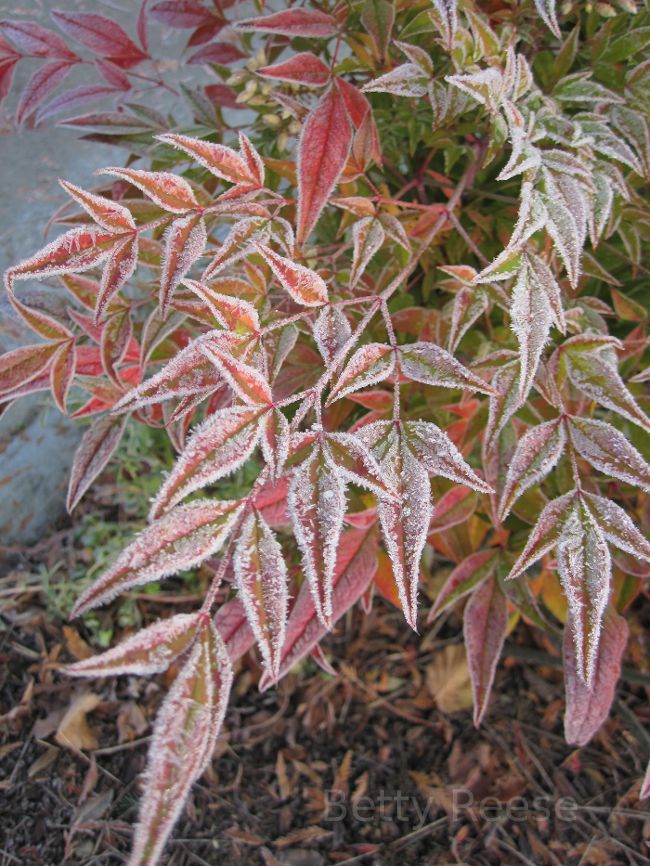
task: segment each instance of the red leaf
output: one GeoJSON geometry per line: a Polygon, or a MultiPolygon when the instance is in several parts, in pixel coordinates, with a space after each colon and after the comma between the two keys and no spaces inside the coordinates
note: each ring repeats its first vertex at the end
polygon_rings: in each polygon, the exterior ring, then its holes
{"type": "Polygon", "coordinates": [[[271,79],[315,86],[325,86],[329,81],[331,74],[329,67],[317,56],[308,52],[302,52],[276,64],[258,69],[258,74],[271,79]]]}
{"type": "Polygon", "coordinates": [[[524,548],[507,578],[512,579],[522,574],[556,544],[573,509],[577,493],[573,490],[547,503],[528,538],[524,548]]]}
{"type": "Polygon", "coordinates": [[[69,665],[64,670],[67,675],[91,677],[125,675],[136,675],[143,676],[161,673],[167,669],[175,659],[187,650],[196,637],[198,618],[196,614],[176,614],[166,619],[160,620],[127,637],[116,646],[104,652],[69,665]]]}
{"type": "Polygon", "coordinates": [[[123,359],[131,341],[133,332],[133,325],[128,308],[119,311],[107,320],[102,330],[100,350],[103,367],[107,375],[121,389],[121,383],[115,368],[123,359]]]}
{"type": "Polygon", "coordinates": [[[247,618],[263,657],[266,672],[273,680],[277,679],[280,662],[280,654],[284,641],[288,606],[287,571],[281,547],[270,529],[259,514],[251,513],[243,524],[237,541],[233,563],[238,596],[244,605],[247,618]]]}
{"type": "Polygon", "coordinates": [[[427,619],[428,623],[432,622],[435,617],[472,591],[480,582],[493,575],[498,562],[497,550],[492,549],[475,552],[460,563],[451,573],[437,596],[427,619]]]}
{"type": "Polygon", "coordinates": [[[256,642],[247,619],[243,604],[239,598],[235,597],[230,601],[221,605],[214,618],[215,626],[223,639],[229,654],[231,661],[235,661],[250,649],[256,642]]]}
{"type": "Polygon", "coordinates": [[[508,472],[499,507],[499,518],[503,521],[518,498],[534,484],[546,477],[559,460],[564,449],[566,439],[562,419],[558,418],[532,427],[519,441],[513,457],[508,468],[508,472]]]}
{"type": "Polygon", "coordinates": [[[9,294],[9,299],[12,306],[18,314],[34,332],[48,340],[64,340],[72,336],[71,331],[58,320],[48,314],[41,309],[37,309],[26,305],[21,302],[12,294],[9,294]]]}
{"type": "Polygon", "coordinates": [[[476,509],[479,500],[476,494],[464,487],[453,487],[439,499],[434,508],[429,531],[435,533],[442,532],[469,519],[476,509]]]}
{"type": "Polygon", "coordinates": [[[145,528],[136,539],[124,549],[114,564],[79,597],[72,612],[73,617],[109,601],[128,588],[145,584],[197,565],[220,549],[231,531],[243,507],[236,501],[200,500],[177,507],[145,528]]]}
{"type": "Polygon", "coordinates": [[[213,17],[210,11],[197,0],[159,0],[150,7],[149,12],[153,18],[172,27],[183,28],[194,28],[209,22],[213,17]]]}
{"type": "Polygon", "coordinates": [[[400,361],[402,373],[411,380],[440,387],[469,389],[488,394],[494,394],[493,389],[486,382],[466,368],[448,352],[432,342],[417,342],[400,347],[400,361]]]}
{"type": "Polygon", "coordinates": [[[51,16],[57,25],[66,33],[91,50],[124,66],[133,65],[146,58],[146,54],[133,42],[121,26],[113,20],[101,15],[59,10],[52,10],[51,16]]]}
{"type": "MultiPolygon", "coordinates": [[[[337,551],[336,565],[332,581],[333,586],[332,603],[332,624],[339,620],[361,597],[373,579],[377,569],[378,540],[375,525],[347,531],[341,536],[337,551]]],[[[288,620],[286,636],[279,673],[279,677],[283,676],[313,649],[327,632],[316,613],[309,586],[305,583],[301,588],[288,620]]],[[[266,674],[260,679],[260,689],[264,690],[272,683],[266,674]]]]}
{"type": "Polygon", "coordinates": [[[0,356],[0,394],[5,394],[30,382],[47,370],[58,348],[57,344],[51,343],[42,343],[17,348],[0,356]]]}
{"type": "Polygon", "coordinates": [[[271,248],[257,243],[256,248],[264,258],[282,286],[296,302],[306,306],[319,306],[327,302],[328,298],[327,288],[323,279],[314,271],[310,269],[276,253],[271,248]]]}
{"type": "Polygon", "coordinates": [[[120,92],[110,84],[99,84],[83,85],[65,91],[38,110],[35,123],[39,124],[44,120],[58,113],[92,102],[99,97],[120,92]]]}
{"type": "Polygon", "coordinates": [[[66,402],[69,389],[75,374],[75,353],[73,340],[61,345],[54,357],[52,363],[50,370],[50,385],[53,397],[58,408],[63,414],[67,414],[66,402]]]}
{"type": "Polygon", "coordinates": [[[338,88],[331,87],[309,115],[303,127],[298,147],[298,163],[297,168],[299,197],[297,220],[297,243],[304,243],[317,221],[345,166],[352,139],[352,131],[345,104],[338,88]]]}
{"type": "Polygon", "coordinates": [[[26,85],[17,109],[16,117],[19,124],[32,114],[37,107],[51,92],[55,90],[68,74],[75,63],[67,60],[56,60],[41,66],[31,77],[26,85]]]}
{"type": "Polygon", "coordinates": [[[127,422],[127,415],[121,417],[103,416],[93,422],[82,438],[75,454],[69,482],[67,498],[67,510],[71,512],[100,472],[107,464],[120,442],[127,422]]]}
{"type": "Polygon", "coordinates": [[[109,231],[130,231],[137,227],[130,211],[123,205],[110,199],[91,193],[64,180],[59,180],[60,184],[67,193],[75,199],[98,224],[109,231]]]}
{"type": "Polygon", "coordinates": [[[0,59],[0,104],[10,91],[14,75],[16,65],[19,59],[18,57],[10,57],[6,59],[0,59]]]}
{"type": "Polygon", "coordinates": [[[159,296],[159,302],[162,318],[166,316],[176,288],[183,279],[191,267],[203,253],[207,240],[207,233],[203,218],[197,214],[188,214],[187,216],[174,220],[165,235],[165,248],[159,296]]]}
{"type": "Polygon", "coordinates": [[[183,214],[198,207],[198,203],[196,200],[190,184],[183,178],[167,172],[159,172],[113,167],[100,169],[99,173],[114,175],[122,178],[137,187],[162,208],[173,213],[183,214]]]}
{"type": "Polygon", "coordinates": [[[389,377],[393,372],[395,364],[395,353],[389,344],[371,343],[358,349],[350,359],[330,393],[326,403],[327,407],[337,400],[366,386],[375,384],[389,377]]]}
{"type": "Polygon", "coordinates": [[[201,48],[189,57],[186,62],[189,64],[212,64],[228,65],[238,60],[243,59],[246,55],[242,51],[232,44],[225,42],[213,42],[201,48]]]}
{"type": "Polygon", "coordinates": [[[229,108],[233,110],[246,110],[246,105],[236,102],[237,93],[228,86],[224,84],[212,84],[205,86],[204,91],[206,96],[210,102],[221,107],[229,108]]]}
{"type": "Polygon", "coordinates": [[[43,27],[35,22],[3,20],[0,23],[0,30],[7,35],[22,52],[31,57],[44,57],[74,61],[78,61],[79,57],[75,54],[57,34],[43,27]]]}
{"type": "Polygon", "coordinates": [[[116,245],[111,254],[109,259],[104,268],[96,301],[94,316],[94,323],[99,322],[110,304],[111,300],[116,293],[130,278],[134,272],[137,265],[139,246],[138,235],[132,235],[116,245]]]}
{"type": "Polygon", "coordinates": [[[231,148],[221,144],[206,141],[188,136],[173,134],[158,135],[159,140],[166,142],[184,151],[216,176],[234,184],[254,184],[257,180],[256,176],[252,174],[244,158],[238,154],[231,148]]]}
{"type": "Polygon", "coordinates": [[[572,622],[569,618],[565,627],[564,638],[564,669],[566,696],[566,706],[564,724],[565,738],[568,743],[584,747],[608,717],[613,701],[628,637],[628,628],[625,619],[617,614],[613,608],[609,608],[604,618],[592,686],[588,687],[576,672],[579,667],[579,663],[575,653],[572,622]]]}
{"type": "Polygon", "coordinates": [[[464,639],[467,653],[474,705],[474,725],[478,727],[486,710],[498,662],[507,632],[508,622],[506,597],[501,590],[496,579],[493,578],[484,582],[474,590],[464,610],[464,639]]]}
{"type": "Polygon", "coordinates": [[[272,393],[270,385],[265,375],[255,368],[235,357],[229,351],[222,351],[218,346],[206,344],[202,349],[206,355],[214,364],[240,398],[252,406],[261,406],[268,407],[272,401],[272,393]]]}
{"type": "Polygon", "coordinates": [[[237,23],[235,28],[246,31],[258,31],[269,32],[292,37],[298,36],[323,38],[335,35],[338,30],[334,17],[315,9],[295,8],[272,13],[266,16],[248,19],[237,23]]]}

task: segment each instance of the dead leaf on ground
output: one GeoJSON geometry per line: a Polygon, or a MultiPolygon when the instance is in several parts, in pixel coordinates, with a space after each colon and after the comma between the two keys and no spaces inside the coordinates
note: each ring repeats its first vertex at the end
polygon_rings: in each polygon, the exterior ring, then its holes
{"type": "Polygon", "coordinates": [[[67,648],[70,654],[77,660],[82,660],[90,657],[94,655],[93,651],[86,641],[82,638],[74,627],[70,626],[63,626],[63,632],[67,648]]]}
{"type": "Polygon", "coordinates": [[[95,709],[101,700],[99,696],[91,692],[86,692],[77,697],[70,706],[60,723],[54,738],[58,744],[74,751],[89,750],[97,748],[98,744],[97,738],[87,722],[87,715],[95,709]]]}
{"type": "Polygon", "coordinates": [[[131,742],[135,739],[143,734],[148,728],[148,723],[142,710],[139,705],[133,702],[127,702],[122,705],[118,713],[117,720],[118,739],[119,743],[131,742]]]}
{"type": "Polygon", "coordinates": [[[452,644],[444,647],[434,655],[426,670],[426,677],[427,687],[438,709],[444,713],[452,713],[471,708],[472,704],[472,697],[470,677],[465,650],[462,644],[452,644]]]}

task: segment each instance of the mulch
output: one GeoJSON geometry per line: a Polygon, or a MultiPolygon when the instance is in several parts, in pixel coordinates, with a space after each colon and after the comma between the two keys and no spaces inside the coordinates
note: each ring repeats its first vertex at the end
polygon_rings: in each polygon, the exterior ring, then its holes
{"type": "MultiPolygon", "coordinates": [[[[369,615],[352,610],[322,645],[338,676],[327,675],[310,659],[268,693],[257,690],[259,668],[252,653],[241,661],[226,723],[211,766],[195,788],[162,861],[170,866],[229,864],[251,866],[403,866],[529,864],[536,866],[612,866],[650,863],[650,808],[638,799],[640,782],[650,751],[650,675],[639,670],[646,662],[650,604],[641,596],[631,613],[630,673],[620,683],[614,713],[589,745],[578,750],[565,744],[562,734],[563,687],[555,645],[523,623],[514,631],[498,671],[491,705],[483,725],[476,731],[467,704],[459,617],[454,612],[437,627],[414,635],[394,608],[377,598],[369,615]],[[447,676],[453,685],[434,700],[447,676]]],[[[72,681],[57,668],[89,651],[83,626],[65,624],[49,611],[39,568],[76,556],[71,529],[63,529],[34,549],[12,552],[11,567],[0,585],[0,823],[0,866],[115,866],[126,862],[151,724],[171,676],[72,681]]],[[[175,581],[168,582],[163,597],[140,597],[137,602],[145,622],[168,614],[175,581]]]]}

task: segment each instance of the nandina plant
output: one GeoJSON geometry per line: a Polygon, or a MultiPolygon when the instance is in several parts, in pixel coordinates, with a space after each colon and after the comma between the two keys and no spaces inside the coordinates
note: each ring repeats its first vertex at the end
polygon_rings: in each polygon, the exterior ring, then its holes
{"type": "Polygon", "coordinates": [[[92,419],[76,454],[67,499],[71,511],[110,459],[129,420],[165,428],[179,455],[152,504],[149,525],[76,603],[75,617],[140,585],[210,562],[214,575],[200,610],[154,623],[101,655],[70,666],[72,675],[158,674],[173,664],[179,669],[156,721],[131,865],[155,864],[192,785],[209,763],[226,710],[235,659],[256,646],[266,689],[309,653],[331,672],[318,643],[357,601],[367,609],[376,590],[402,608],[407,626],[425,631],[433,618],[461,605],[477,726],[485,714],[504,638],[520,619],[552,633],[563,624],[567,742],[585,745],[608,715],[628,636],[624,615],[650,572],[650,545],[643,534],[650,483],[644,385],[650,378],[642,253],[650,235],[650,212],[643,195],[650,171],[650,16],[629,3],[565,4],[559,17],[553,3],[362,2],[329,6],[313,3],[240,21],[218,36],[254,60],[234,72],[217,67],[253,114],[246,131],[197,127],[160,133],[144,167],[105,168],[113,183],[92,192],[61,182],[80,210],[59,217],[76,225],[5,276],[12,308],[41,339],[0,358],[2,401],[49,388],[61,411],[92,419]],[[69,306],[55,305],[56,291],[19,291],[19,281],[60,276],[69,306]],[[250,484],[235,498],[220,497],[220,481],[244,467],[250,484]],[[434,593],[435,561],[453,566],[443,587],[434,593]]]}

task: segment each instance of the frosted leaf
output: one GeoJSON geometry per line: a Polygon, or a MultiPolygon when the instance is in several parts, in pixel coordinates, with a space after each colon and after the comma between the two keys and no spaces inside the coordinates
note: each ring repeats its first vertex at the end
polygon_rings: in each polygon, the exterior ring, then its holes
{"type": "Polygon", "coordinates": [[[239,138],[240,152],[249,173],[251,185],[258,188],[263,187],[265,171],[264,163],[259,153],[245,133],[240,130],[238,134],[239,138]]]}
{"type": "Polygon", "coordinates": [[[351,327],[345,314],[341,308],[327,305],[321,310],[313,326],[313,335],[319,350],[326,364],[330,365],[338,354],[347,343],[352,333],[351,327]]]}
{"type": "Polygon", "coordinates": [[[248,621],[263,658],[265,667],[270,677],[275,680],[278,676],[281,649],[284,643],[288,608],[288,576],[281,547],[269,527],[259,514],[253,513],[246,518],[238,537],[234,557],[235,582],[239,597],[243,603],[248,621]]]}
{"type": "Polygon", "coordinates": [[[153,581],[193,567],[218,551],[227,537],[240,511],[240,505],[234,501],[211,501],[207,500],[190,503],[176,508],[143,530],[120,555],[114,564],[79,597],[71,614],[75,617],[90,609],[111,600],[126,589],[153,581]]]}
{"type": "Polygon", "coordinates": [[[247,217],[239,220],[235,223],[216,254],[202,275],[201,280],[205,282],[225,268],[233,264],[255,251],[255,243],[265,243],[270,236],[271,229],[269,220],[262,217],[247,217]]]}
{"type": "Polygon", "coordinates": [[[66,192],[76,200],[93,219],[97,223],[103,228],[113,232],[128,231],[137,227],[130,211],[123,205],[117,202],[89,192],[64,180],[59,180],[60,184],[66,192]]]}
{"type": "Polygon", "coordinates": [[[312,593],[313,602],[318,618],[329,629],[332,623],[332,603],[333,579],[336,563],[337,550],[343,526],[343,519],[347,505],[344,480],[341,472],[317,445],[294,472],[290,484],[288,501],[295,537],[301,552],[303,568],[312,593]]]}
{"type": "Polygon", "coordinates": [[[494,577],[482,582],[472,593],[465,607],[463,615],[463,630],[472,690],[474,709],[474,726],[478,727],[487,708],[496,670],[508,629],[507,600],[494,577]]]}
{"type": "Polygon", "coordinates": [[[625,385],[618,372],[615,353],[606,351],[611,344],[596,344],[594,348],[581,350],[578,343],[575,349],[573,344],[567,345],[563,356],[570,381],[579,392],[606,408],[610,409],[650,432],[650,421],[625,385]]]}
{"type": "Polygon", "coordinates": [[[430,12],[431,17],[443,40],[445,47],[451,52],[457,27],[457,0],[432,0],[433,9],[430,12]]]}
{"type": "Polygon", "coordinates": [[[608,124],[596,119],[597,115],[579,115],[579,122],[583,133],[589,137],[591,145],[596,151],[627,166],[643,177],[643,166],[635,153],[622,137],[615,132],[608,124]]]}
{"type": "Polygon", "coordinates": [[[433,63],[429,54],[421,47],[397,40],[393,40],[393,45],[403,52],[412,63],[420,67],[425,74],[430,75],[433,73],[433,63]]]}
{"type": "Polygon", "coordinates": [[[379,219],[387,237],[395,242],[407,251],[410,250],[410,242],[404,226],[397,218],[390,214],[380,214],[379,219]]]}
{"type": "Polygon", "coordinates": [[[154,518],[193,492],[202,488],[237,470],[251,455],[259,439],[261,410],[257,407],[238,407],[223,408],[209,416],[195,429],[154,501],[151,512],[154,518]]]}
{"type": "Polygon", "coordinates": [[[66,504],[68,512],[72,511],[94,480],[106,465],[120,443],[126,426],[127,416],[120,418],[103,415],[94,421],[84,434],[75,453],[69,481],[66,504]]]}
{"type": "Polygon", "coordinates": [[[557,567],[561,584],[567,599],[570,614],[578,677],[589,687],[593,685],[602,621],[610,592],[611,570],[611,559],[604,535],[585,506],[577,501],[563,524],[556,546],[557,567]]]}
{"type": "Polygon", "coordinates": [[[289,222],[283,218],[279,217],[275,217],[272,222],[271,239],[280,245],[287,257],[291,258],[295,252],[295,236],[293,228],[289,222]]]}
{"type": "Polygon", "coordinates": [[[619,549],[639,559],[643,559],[650,562],[650,543],[636,527],[629,516],[620,506],[608,499],[594,494],[583,493],[583,498],[593,517],[600,527],[608,541],[619,549]]]}
{"type": "Polygon", "coordinates": [[[603,236],[612,212],[614,200],[614,189],[610,178],[598,172],[593,172],[592,178],[594,187],[593,207],[589,218],[589,231],[591,243],[594,248],[603,236]]]}
{"type": "Polygon", "coordinates": [[[180,219],[174,220],[165,233],[165,245],[163,257],[161,281],[159,300],[162,315],[165,316],[177,286],[183,279],[191,267],[203,253],[207,240],[206,228],[202,217],[191,214],[180,219]]]}
{"type": "Polygon", "coordinates": [[[396,494],[391,482],[392,475],[386,475],[384,468],[380,468],[373,455],[366,445],[362,437],[349,432],[347,433],[326,433],[324,447],[331,462],[336,465],[346,480],[367,489],[381,497],[391,497],[396,494]]]}
{"type": "Polygon", "coordinates": [[[510,158],[497,177],[497,180],[506,180],[535,168],[541,164],[541,155],[539,150],[530,144],[528,132],[524,116],[510,100],[504,99],[502,106],[508,126],[512,149],[510,158]]]}
{"type": "Polygon", "coordinates": [[[165,210],[174,213],[182,214],[199,206],[189,182],[182,177],[166,172],[148,171],[117,167],[101,168],[97,173],[111,175],[119,177],[141,190],[156,204],[165,210]]]}
{"type": "Polygon", "coordinates": [[[130,279],[134,272],[138,261],[139,245],[138,236],[134,235],[115,245],[104,267],[96,300],[94,315],[95,324],[99,322],[116,292],[130,279]]]}
{"type": "Polygon", "coordinates": [[[557,19],[556,6],[556,0],[535,0],[535,5],[540,16],[553,35],[560,39],[562,36],[557,19]]]}
{"type": "Polygon", "coordinates": [[[565,629],[563,654],[566,700],[564,727],[565,739],[570,745],[585,746],[609,716],[621,670],[621,665],[628,638],[628,628],[625,619],[610,606],[603,619],[601,639],[594,667],[593,682],[589,688],[578,674],[579,664],[575,651],[573,638],[574,624],[569,616],[565,629]]]}
{"type": "Polygon", "coordinates": [[[211,624],[202,629],[200,637],[172,685],[158,714],[151,742],[138,823],[136,827],[128,866],[156,866],[165,843],[182,810],[192,786],[210,762],[223,721],[234,675],[227,651],[215,627],[211,624]]]}
{"type": "Polygon", "coordinates": [[[641,785],[639,793],[639,800],[650,798],[650,762],[649,760],[641,785]]]}
{"type": "Polygon", "coordinates": [[[492,388],[482,379],[474,374],[453,357],[450,353],[433,343],[429,342],[417,342],[399,347],[401,372],[409,379],[425,384],[443,387],[468,389],[487,394],[493,393],[492,388]]]}
{"type": "Polygon", "coordinates": [[[155,137],[159,140],[169,144],[181,150],[190,155],[192,159],[207,169],[215,176],[234,184],[256,184],[260,178],[255,177],[244,159],[232,149],[222,144],[210,142],[188,136],[175,134],[164,134],[155,137]]]}
{"type": "Polygon", "coordinates": [[[579,72],[562,78],[555,87],[552,96],[561,102],[596,104],[600,103],[611,104],[624,102],[622,98],[600,83],[594,81],[590,79],[591,72],[579,72]]]}
{"type": "Polygon", "coordinates": [[[499,435],[510,419],[523,404],[519,389],[519,374],[518,363],[511,362],[500,368],[493,377],[492,384],[496,393],[490,397],[488,421],[484,438],[484,449],[489,451],[493,446],[499,435]]]}
{"type": "Polygon", "coordinates": [[[238,396],[249,405],[269,405],[272,401],[272,393],[270,385],[265,376],[254,367],[244,362],[228,351],[224,351],[214,344],[203,343],[200,348],[207,358],[211,361],[238,396]]]}
{"type": "MultiPolygon", "coordinates": [[[[385,547],[390,559],[401,604],[407,623],[417,631],[417,601],[420,561],[426,542],[432,511],[430,483],[427,472],[401,439],[399,446],[391,450],[388,459],[394,461],[389,471],[390,476],[398,479],[398,499],[389,501],[383,498],[378,501],[377,508],[385,547]]],[[[386,458],[382,463],[382,470],[386,463],[386,458]]]]}
{"type": "Polygon", "coordinates": [[[125,394],[113,407],[113,412],[120,413],[131,411],[169,399],[194,395],[198,393],[209,393],[223,383],[223,378],[204,354],[201,347],[214,341],[223,346],[227,336],[218,334],[206,334],[194,340],[174,357],[160,370],[148,379],[125,394]]]}
{"type": "Polygon", "coordinates": [[[595,468],[607,475],[644,490],[650,493],[650,466],[634,446],[628,441],[626,437],[609,423],[592,419],[572,416],[569,419],[569,427],[573,444],[577,452],[595,468]]]}
{"type": "Polygon", "coordinates": [[[445,433],[433,423],[424,421],[411,421],[404,423],[404,433],[406,440],[414,455],[424,468],[431,474],[445,477],[483,493],[492,493],[492,488],[476,474],[466,462],[456,447],[445,433]]]}
{"type": "Polygon", "coordinates": [[[548,339],[552,320],[552,313],[549,298],[537,279],[530,279],[530,268],[525,262],[520,271],[512,293],[512,300],[510,308],[511,326],[518,340],[520,355],[520,378],[519,387],[522,400],[526,397],[532,385],[544,347],[548,339]]]}
{"type": "Polygon", "coordinates": [[[381,247],[385,239],[385,233],[381,221],[374,217],[366,217],[355,222],[352,228],[353,244],[353,261],[350,274],[349,287],[353,288],[361,277],[371,259],[381,247]]]}
{"type": "Polygon", "coordinates": [[[582,247],[583,228],[577,225],[571,212],[557,194],[546,194],[544,200],[548,215],[545,226],[555,245],[564,263],[572,287],[577,287],[580,271],[580,262],[582,247]]]}
{"type": "Polygon", "coordinates": [[[513,249],[521,247],[536,233],[545,227],[548,215],[541,194],[533,189],[532,182],[523,179],[520,194],[520,204],[517,221],[515,225],[507,249],[513,249]]]}
{"type": "Polygon", "coordinates": [[[647,178],[650,173],[650,131],[646,116],[641,112],[624,105],[619,105],[612,108],[611,117],[614,125],[625,137],[635,150],[643,169],[643,173],[647,178]]]}
{"type": "Polygon", "coordinates": [[[149,625],[124,639],[116,646],[100,654],[87,658],[65,667],[65,674],[91,677],[125,675],[147,676],[165,671],[178,656],[185,652],[196,637],[198,620],[197,614],[177,614],[149,625]]]}
{"type": "Polygon", "coordinates": [[[246,331],[255,332],[259,330],[260,326],[258,314],[255,308],[248,302],[240,298],[218,292],[214,289],[219,288],[219,280],[212,281],[211,286],[186,278],[182,283],[189,288],[203,301],[219,324],[230,331],[246,331]]]}
{"type": "Polygon", "coordinates": [[[398,96],[418,98],[427,95],[429,75],[418,65],[409,61],[393,69],[363,86],[362,92],[387,93],[398,96]]]}
{"type": "Polygon", "coordinates": [[[322,277],[314,271],[287,258],[279,255],[268,247],[258,243],[255,248],[264,258],[281,285],[297,303],[310,307],[322,305],[328,301],[327,287],[322,277]]]}
{"type": "Polygon", "coordinates": [[[472,287],[462,286],[455,295],[452,311],[452,317],[448,341],[449,351],[453,353],[464,335],[484,312],[488,309],[489,303],[487,292],[480,286],[472,287]]]}
{"type": "Polygon", "coordinates": [[[445,80],[452,85],[462,90],[493,112],[500,106],[504,93],[504,84],[501,72],[491,67],[478,72],[459,75],[445,75],[445,80]]]}
{"type": "Polygon", "coordinates": [[[266,413],[266,419],[263,425],[261,440],[262,453],[273,477],[277,477],[282,470],[288,456],[289,440],[289,424],[283,413],[277,409],[266,413]]]}
{"type": "Polygon", "coordinates": [[[326,403],[327,406],[347,395],[370,385],[376,384],[392,375],[395,365],[395,355],[393,349],[387,344],[371,343],[359,348],[350,359],[330,393],[326,403]]]}
{"type": "Polygon", "coordinates": [[[519,272],[523,260],[523,256],[519,249],[520,243],[517,248],[510,245],[506,248],[488,265],[478,274],[473,278],[475,283],[495,282],[508,279],[519,272]]]}
{"type": "Polygon", "coordinates": [[[545,478],[557,463],[564,450],[566,439],[563,422],[559,418],[541,424],[529,430],[520,440],[509,468],[499,507],[499,516],[503,522],[515,501],[530,487],[545,478]]]}
{"type": "Polygon", "coordinates": [[[499,562],[498,551],[493,549],[473,553],[456,566],[446,580],[436,599],[427,619],[428,623],[432,622],[439,614],[450,608],[457,602],[468,595],[477,585],[493,575],[499,562]]]}
{"type": "Polygon", "coordinates": [[[549,302],[555,324],[563,334],[566,330],[566,323],[563,310],[561,289],[548,264],[540,257],[529,251],[526,257],[528,268],[528,278],[530,282],[536,284],[545,294],[549,302]]]}
{"type": "Polygon", "coordinates": [[[270,377],[271,381],[275,381],[278,376],[285,361],[294,348],[296,344],[299,334],[298,329],[294,323],[290,323],[281,328],[279,328],[270,335],[271,341],[268,337],[265,341],[265,348],[268,359],[268,366],[270,370],[270,377]]]}
{"type": "Polygon", "coordinates": [[[545,506],[528,538],[524,549],[508,575],[508,579],[513,579],[524,573],[528,568],[555,546],[569,517],[573,512],[573,507],[576,497],[576,491],[573,490],[553,500],[545,506]]]}

